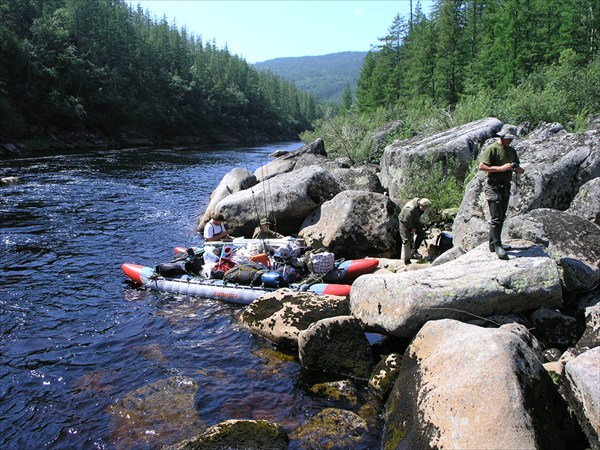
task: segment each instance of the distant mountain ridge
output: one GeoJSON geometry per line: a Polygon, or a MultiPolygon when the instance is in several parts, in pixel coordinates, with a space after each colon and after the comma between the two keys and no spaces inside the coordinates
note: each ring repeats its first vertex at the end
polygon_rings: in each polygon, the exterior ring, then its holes
{"type": "Polygon", "coordinates": [[[277,58],[254,64],[255,69],[269,71],[293,83],[300,90],[311,93],[321,100],[331,102],[340,103],[345,86],[349,85],[354,93],[366,52],[347,51],[318,56],[291,57],[277,58]]]}

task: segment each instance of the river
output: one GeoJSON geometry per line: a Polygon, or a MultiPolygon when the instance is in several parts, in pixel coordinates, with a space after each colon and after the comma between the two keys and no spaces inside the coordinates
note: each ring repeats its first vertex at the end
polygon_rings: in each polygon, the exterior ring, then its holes
{"type": "MultiPolygon", "coordinates": [[[[243,307],[223,302],[148,291],[127,283],[120,267],[124,261],[152,266],[170,259],[174,246],[193,246],[203,242],[194,228],[220,178],[237,166],[253,171],[270,160],[267,155],[276,150],[292,150],[303,145],[297,141],[261,146],[188,149],[144,149],[92,151],[0,161],[0,176],[18,176],[22,182],[0,187],[0,395],[0,449],[96,449],[155,448],[189,437],[189,429],[176,423],[179,416],[195,415],[206,427],[228,419],[264,419],[281,424],[289,433],[327,406],[339,406],[336,401],[311,394],[296,357],[278,351],[266,341],[237,326],[237,319],[243,307]],[[173,411],[169,402],[154,401],[144,389],[177,376],[188,377],[199,386],[187,411],[173,411]],[[131,404],[131,394],[135,392],[149,401],[136,406],[141,411],[137,421],[114,411],[114,404],[131,404]]],[[[300,448],[292,439],[290,448],[300,448]]]]}

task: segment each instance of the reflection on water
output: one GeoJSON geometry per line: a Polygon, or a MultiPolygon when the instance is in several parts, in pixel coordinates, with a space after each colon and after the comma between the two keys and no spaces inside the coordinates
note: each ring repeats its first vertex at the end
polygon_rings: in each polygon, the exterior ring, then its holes
{"type": "Polygon", "coordinates": [[[22,182],[0,188],[0,449],[67,448],[158,448],[182,437],[170,430],[172,418],[195,411],[192,426],[210,426],[227,419],[267,419],[281,424],[290,432],[331,402],[310,394],[298,383],[301,371],[294,357],[275,351],[269,344],[237,326],[240,307],[221,302],[146,291],[126,281],[119,266],[124,262],[144,263],[151,266],[169,259],[175,246],[194,246],[202,242],[195,230],[196,221],[206,207],[211,192],[229,170],[238,166],[252,171],[269,161],[267,155],[275,150],[299,148],[300,142],[255,147],[183,150],[167,149],[89,152],[79,154],[0,161],[0,175],[17,175],[22,182]],[[190,380],[171,392],[182,404],[165,409],[170,400],[155,393],[158,385],[190,380]],[[131,407],[144,409],[144,426],[138,427],[119,414],[131,407]],[[190,398],[188,386],[196,387],[190,398]]]}

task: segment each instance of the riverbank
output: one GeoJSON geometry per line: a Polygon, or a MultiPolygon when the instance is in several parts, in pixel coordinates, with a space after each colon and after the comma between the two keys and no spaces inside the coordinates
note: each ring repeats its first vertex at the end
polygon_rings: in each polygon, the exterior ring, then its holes
{"type": "Polygon", "coordinates": [[[217,133],[199,136],[187,135],[166,137],[155,134],[144,134],[136,132],[126,132],[110,135],[89,131],[72,132],[66,131],[42,131],[33,133],[29,136],[24,138],[0,136],[0,158],[24,157],[38,155],[49,155],[100,149],[148,148],[161,147],[196,147],[209,145],[246,144],[257,144],[290,140],[299,140],[298,136],[292,134],[284,135],[269,135],[253,133],[247,134],[227,134],[217,133]]]}

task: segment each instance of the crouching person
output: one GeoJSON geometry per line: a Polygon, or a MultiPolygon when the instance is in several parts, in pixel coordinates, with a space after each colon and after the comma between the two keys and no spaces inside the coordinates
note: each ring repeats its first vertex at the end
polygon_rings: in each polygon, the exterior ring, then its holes
{"type": "Polygon", "coordinates": [[[411,258],[421,259],[421,255],[419,254],[418,250],[425,238],[425,233],[420,218],[431,206],[431,201],[426,198],[415,198],[407,203],[402,209],[399,216],[399,226],[400,236],[402,240],[402,257],[406,265],[411,264],[411,258]]]}

